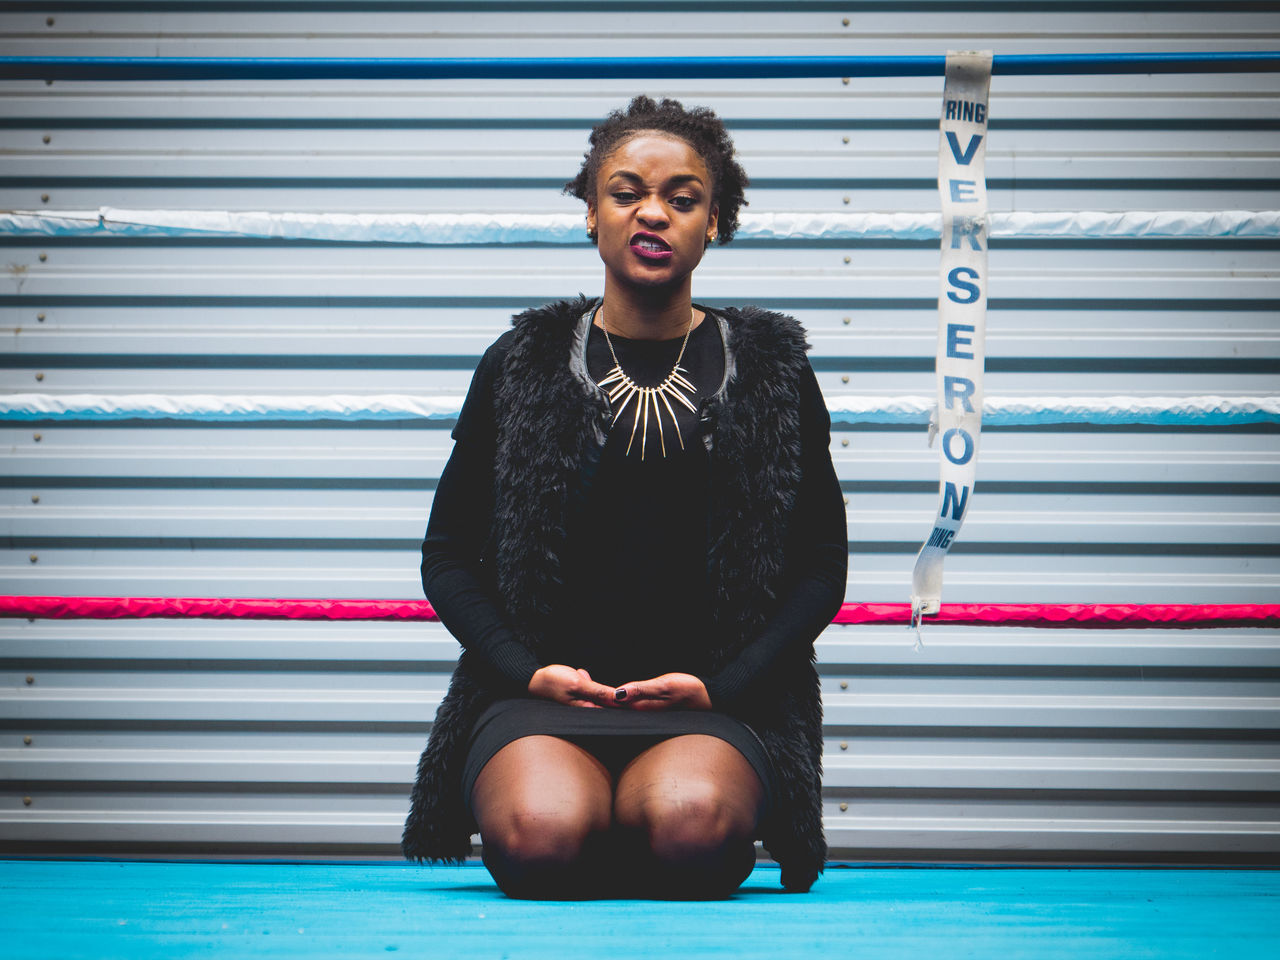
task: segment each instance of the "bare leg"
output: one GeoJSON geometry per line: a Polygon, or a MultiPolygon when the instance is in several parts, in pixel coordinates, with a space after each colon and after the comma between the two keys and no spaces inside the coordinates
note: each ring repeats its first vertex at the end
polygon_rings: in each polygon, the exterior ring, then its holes
{"type": "Polygon", "coordinates": [[[598,850],[611,825],[612,781],[607,769],[586,750],[556,737],[538,735],[521,738],[505,746],[483,767],[473,787],[472,804],[483,842],[483,859],[498,886],[509,896],[530,899],[578,898],[593,893],[593,875],[598,875],[598,850]]]}
{"type": "Polygon", "coordinates": [[[643,752],[625,768],[619,778],[614,803],[615,824],[631,835],[630,855],[614,869],[631,870],[641,885],[639,892],[652,896],[714,900],[732,895],[754,867],[754,833],[763,811],[764,795],[762,784],[747,760],[727,742],[707,735],[684,735],[667,740],[643,752]]]}

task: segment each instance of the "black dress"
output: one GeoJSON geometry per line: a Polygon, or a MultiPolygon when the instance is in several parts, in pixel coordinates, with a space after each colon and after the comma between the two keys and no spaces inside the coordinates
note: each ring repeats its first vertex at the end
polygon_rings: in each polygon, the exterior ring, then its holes
{"type": "MultiPolygon", "coordinates": [[[[706,574],[708,496],[707,455],[697,413],[671,402],[676,425],[663,405],[661,435],[651,412],[647,431],[634,421],[635,400],[615,419],[585,499],[571,521],[563,564],[565,589],[554,661],[587,669],[595,681],[612,686],[678,671],[702,678],[715,705],[721,699],[742,695],[770,660],[770,636],[745,653],[734,670],[709,675],[710,601],[706,574]]],[[[423,587],[449,628],[470,649],[480,650],[512,695],[490,707],[473,727],[463,781],[467,802],[476,776],[496,751],[519,737],[536,734],[560,736],[588,749],[616,774],[626,762],[655,742],[690,732],[716,736],[732,744],[750,763],[770,796],[774,780],[772,764],[757,736],[742,722],[716,711],[589,710],[524,696],[530,676],[541,665],[513,636],[461,556],[480,549],[487,535],[491,501],[494,424],[492,385],[501,368],[493,348],[479,367],[454,435],[457,444],[437,489],[424,549],[423,587]]],[[[724,347],[715,317],[710,313],[691,333],[680,364],[698,391],[694,404],[720,390],[725,374],[724,347]]],[[[684,340],[636,341],[610,335],[620,366],[639,386],[662,382],[674,366],[684,340]]],[[[824,448],[817,460],[827,460],[821,482],[827,512],[798,518],[799,540],[824,540],[831,569],[843,580],[843,516],[831,517],[832,487],[839,491],[824,448]]],[[[775,647],[793,632],[814,635],[820,628],[806,621],[803,582],[793,587],[798,602],[784,605],[771,627],[775,647]]],[[[587,346],[588,373],[598,382],[615,366],[601,329],[592,326],[587,346]]],[[[810,383],[811,400],[822,410],[816,382],[810,383]]],[[[824,543],[805,544],[822,557],[824,543]]]]}
{"type": "MultiPolygon", "coordinates": [[[[570,620],[563,641],[563,662],[587,669],[596,681],[612,686],[675,671],[703,675],[708,671],[700,638],[709,628],[706,598],[706,453],[695,413],[677,402],[662,405],[646,419],[634,398],[615,419],[589,494],[569,536],[570,549],[565,568],[570,620]]],[[[617,777],[627,762],[662,739],[693,733],[715,736],[732,744],[750,763],[770,796],[773,780],[772,766],[759,739],[746,725],[719,712],[591,710],[528,698],[501,700],[482,715],[473,729],[463,780],[467,801],[479,771],[498,750],[519,737],[535,734],[560,736],[590,751],[617,777]]],[[[724,354],[717,323],[710,316],[691,333],[680,364],[688,380],[700,389],[693,403],[717,390],[724,376],[724,354]]],[[[636,341],[610,335],[621,368],[640,386],[657,385],[673,370],[684,340],[636,341]]],[[[592,327],[587,349],[588,371],[599,383],[615,363],[601,329],[592,327]]]]}

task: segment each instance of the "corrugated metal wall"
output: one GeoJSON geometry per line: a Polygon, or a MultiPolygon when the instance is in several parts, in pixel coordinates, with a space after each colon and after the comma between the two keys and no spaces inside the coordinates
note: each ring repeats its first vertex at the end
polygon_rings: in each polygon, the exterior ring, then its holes
{"type": "MultiPolygon", "coordinates": [[[[1280,850],[1280,637],[1275,630],[1141,631],[926,628],[922,649],[905,628],[831,627],[818,643],[827,703],[826,820],[836,855],[892,858],[1273,859],[1280,850]]],[[[639,90],[712,105],[730,121],[751,176],[751,210],[934,210],[939,78],[664,82],[2,82],[0,90],[0,209],[86,210],[101,206],[299,211],[570,211],[557,189],[575,170],[589,124],[639,90]]],[[[457,648],[438,624],[20,621],[0,622],[0,849],[393,853],[414,763],[457,648]]],[[[394,246],[222,240],[2,239],[3,390],[22,393],[461,393],[476,359],[515,309],[599,286],[600,266],[592,248],[394,246]]],[[[418,598],[417,545],[449,442],[447,423],[3,423],[4,592],[20,594],[418,598]]],[[[0,55],[463,56],[941,54],[950,46],[1009,53],[1280,48],[1276,3],[734,3],[137,2],[9,3],[0,8],[0,55]]],[[[946,602],[1264,602],[1277,597],[1280,445],[1275,428],[1071,427],[986,429],[973,510],[948,563],[946,602]]],[[[1024,240],[992,243],[987,395],[1251,395],[1280,393],[1276,241],[1024,240]]],[[[1280,76],[994,78],[988,167],[992,210],[1280,209],[1280,76]]],[[[758,303],[800,316],[827,396],[932,394],[937,255],[935,242],[740,242],[708,254],[694,292],[707,303],[758,303]]],[[[832,449],[849,498],[850,600],[906,601],[913,556],[929,527],[938,470],[921,428],[862,428],[835,432],[832,449]]]]}

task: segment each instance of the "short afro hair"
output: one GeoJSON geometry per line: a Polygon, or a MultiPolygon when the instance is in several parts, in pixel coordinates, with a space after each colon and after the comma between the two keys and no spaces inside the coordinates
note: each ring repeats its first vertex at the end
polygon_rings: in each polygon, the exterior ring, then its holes
{"type": "Polygon", "coordinates": [[[589,139],[590,148],[576,177],[565,185],[564,192],[592,204],[596,198],[596,177],[602,162],[627,140],[646,132],[656,132],[685,142],[701,157],[713,180],[712,201],[718,210],[717,240],[721,244],[729,243],[739,226],[739,209],[746,204],[744,190],[749,182],[745,172],[736,160],[733,141],[722,120],[708,107],[685,108],[678,100],[666,99],[657,102],[646,96],[636,96],[625,110],[615,110],[592,129],[589,139]]]}

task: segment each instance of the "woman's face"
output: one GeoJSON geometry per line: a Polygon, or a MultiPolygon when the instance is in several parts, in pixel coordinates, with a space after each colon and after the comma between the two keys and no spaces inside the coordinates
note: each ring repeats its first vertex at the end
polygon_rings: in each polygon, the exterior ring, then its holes
{"type": "Polygon", "coordinates": [[[690,275],[701,259],[707,242],[715,235],[718,211],[711,202],[713,184],[705,164],[696,151],[685,142],[659,133],[641,133],[626,141],[604,159],[597,173],[596,202],[588,204],[587,227],[597,232],[597,245],[609,282],[641,287],[678,286],[689,282],[690,275]]]}

